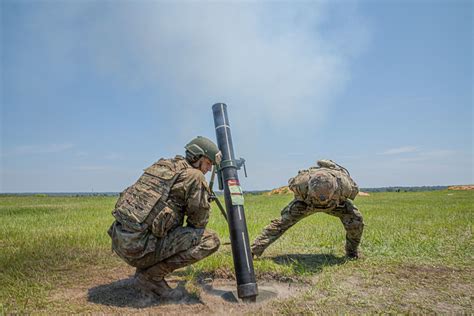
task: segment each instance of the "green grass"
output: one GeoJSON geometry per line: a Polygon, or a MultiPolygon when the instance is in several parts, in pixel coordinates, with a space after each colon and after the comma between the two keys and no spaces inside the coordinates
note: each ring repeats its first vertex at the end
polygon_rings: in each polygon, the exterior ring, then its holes
{"type": "MultiPolygon", "coordinates": [[[[262,258],[254,262],[257,278],[297,279],[301,280],[316,276],[322,279],[318,286],[331,292],[339,281],[332,275],[357,271],[361,273],[360,280],[381,267],[388,270],[407,265],[445,267],[464,270],[473,268],[474,250],[473,236],[474,208],[474,191],[432,191],[425,192],[375,193],[368,197],[358,197],[355,202],[363,214],[366,226],[361,246],[364,259],[354,262],[347,262],[343,259],[344,231],[339,219],[322,213],[313,215],[300,222],[267,249],[262,258]]],[[[111,214],[116,198],[112,197],[90,197],[0,196],[0,313],[17,312],[29,312],[47,309],[49,291],[69,282],[77,282],[77,276],[91,268],[117,267],[125,264],[110,252],[110,240],[106,232],[113,219],[111,214]]],[[[247,195],[245,202],[246,217],[250,237],[252,241],[269,221],[278,216],[281,209],[293,198],[289,195],[275,196],[247,195]]],[[[184,270],[189,279],[203,274],[232,275],[233,264],[229,245],[222,245],[218,253],[184,270]]],[[[214,205],[208,227],[218,233],[223,244],[229,241],[227,224],[214,205]]],[[[295,308],[290,303],[279,305],[284,314],[286,308],[295,308]]]]}

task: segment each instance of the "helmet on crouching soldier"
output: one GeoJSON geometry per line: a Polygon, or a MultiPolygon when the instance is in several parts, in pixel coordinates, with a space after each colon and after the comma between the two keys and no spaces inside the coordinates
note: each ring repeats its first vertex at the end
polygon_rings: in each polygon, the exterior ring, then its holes
{"type": "Polygon", "coordinates": [[[309,205],[318,208],[326,208],[333,207],[342,203],[348,199],[354,199],[358,192],[358,186],[350,176],[349,172],[345,168],[330,160],[320,160],[317,167],[313,167],[300,171],[297,176],[289,180],[289,187],[294,193],[296,198],[305,202],[309,205]]]}
{"type": "Polygon", "coordinates": [[[310,178],[308,184],[308,194],[307,201],[312,205],[324,207],[329,206],[330,202],[336,200],[335,202],[337,203],[340,197],[336,197],[337,193],[338,186],[336,178],[331,174],[323,170],[316,170],[315,172],[311,172],[310,178]]]}
{"type": "Polygon", "coordinates": [[[186,153],[186,159],[191,163],[198,161],[202,156],[206,157],[211,160],[214,165],[220,164],[222,157],[222,155],[216,144],[209,139],[201,136],[197,136],[196,138],[192,139],[189,143],[185,145],[186,153]]]}

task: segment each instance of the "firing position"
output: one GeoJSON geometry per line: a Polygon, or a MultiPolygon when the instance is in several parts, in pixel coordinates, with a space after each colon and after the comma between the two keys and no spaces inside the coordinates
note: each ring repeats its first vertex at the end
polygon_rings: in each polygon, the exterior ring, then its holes
{"type": "Polygon", "coordinates": [[[251,248],[253,254],[258,257],[262,255],[266,248],[269,246],[291,227],[305,217],[318,212],[323,212],[338,217],[341,221],[346,231],[346,244],[345,246],[346,256],[350,258],[359,258],[358,248],[362,235],[364,225],[362,215],[352,201],[358,193],[358,187],[346,169],[330,160],[319,160],[316,167],[299,171],[298,175],[289,180],[289,188],[294,194],[294,198],[281,212],[281,217],[272,221],[255,240],[251,248]]]}
{"type": "Polygon", "coordinates": [[[145,291],[151,291],[162,298],[171,299],[179,299],[182,295],[180,291],[171,288],[165,280],[166,276],[176,269],[190,265],[216,252],[220,244],[217,234],[205,229],[208,222],[210,207],[209,199],[210,191],[204,175],[211,170],[212,164],[220,164],[221,153],[215,144],[207,138],[198,136],[186,145],[185,157],[179,156],[169,159],[161,159],[146,169],[138,181],[121,193],[112,213],[115,220],[108,232],[112,240],[112,248],[126,263],[137,268],[135,276],[136,284],[145,291]]]}

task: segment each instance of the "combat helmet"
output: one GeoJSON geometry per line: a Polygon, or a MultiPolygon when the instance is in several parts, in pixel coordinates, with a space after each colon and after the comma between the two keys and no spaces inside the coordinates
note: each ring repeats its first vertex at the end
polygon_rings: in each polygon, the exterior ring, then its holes
{"type": "Polygon", "coordinates": [[[186,158],[193,162],[197,160],[202,156],[209,158],[212,162],[212,163],[216,165],[220,163],[222,155],[215,143],[209,139],[205,137],[201,136],[197,136],[197,137],[193,139],[184,147],[186,150],[186,158]]]}
{"type": "Polygon", "coordinates": [[[331,174],[323,170],[316,169],[312,173],[308,185],[308,198],[311,204],[315,205],[324,206],[328,206],[334,198],[338,186],[336,178],[331,174]]]}

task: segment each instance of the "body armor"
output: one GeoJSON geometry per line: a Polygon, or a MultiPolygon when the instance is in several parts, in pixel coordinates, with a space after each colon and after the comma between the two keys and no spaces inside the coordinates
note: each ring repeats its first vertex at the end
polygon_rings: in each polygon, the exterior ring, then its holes
{"type": "Polygon", "coordinates": [[[113,240],[112,245],[114,251],[127,262],[134,259],[140,258],[151,252],[155,251],[158,238],[165,236],[168,231],[174,224],[170,216],[176,213],[167,205],[168,196],[171,188],[182,171],[192,166],[180,155],[173,159],[162,159],[145,169],[141,177],[131,186],[121,193],[119,198],[112,213],[116,220],[109,230],[109,234],[113,240]]]}

